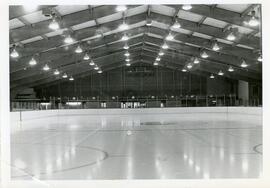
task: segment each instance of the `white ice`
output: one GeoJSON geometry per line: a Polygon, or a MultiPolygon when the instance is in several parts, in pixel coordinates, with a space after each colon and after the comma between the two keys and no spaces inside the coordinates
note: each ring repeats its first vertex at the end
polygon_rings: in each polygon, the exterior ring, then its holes
{"type": "Polygon", "coordinates": [[[12,179],[29,179],[36,178],[42,180],[78,180],[101,179],[185,179],[218,178],[258,178],[262,171],[262,115],[247,114],[209,113],[187,113],[179,114],[175,113],[161,114],[119,114],[111,115],[101,114],[97,115],[75,114],[52,116],[14,123],[11,138],[11,147],[12,179]]]}

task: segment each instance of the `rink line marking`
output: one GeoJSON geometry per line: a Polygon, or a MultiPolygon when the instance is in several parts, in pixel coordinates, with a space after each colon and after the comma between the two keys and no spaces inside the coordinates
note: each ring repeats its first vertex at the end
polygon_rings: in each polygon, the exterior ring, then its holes
{"type": "MultiPolygon", "coordinates": [[[[70,168],[63,169],[59,170],[55,170],[51,172],[48,173],[44,172],[39,173],[38,175],[45,175],[50,174],[63,172],[77,169],[82,168],[89,166],[92,166],[105,160],[109,158],[109,154],[106,151],[99,148],[90,147],[86,146],[75,146],[78,148],[83,148],[87,149],[94,150],[98,151],[104,154],[102,159],[97,160],[87,164],[74,167],[70,168]]],[[[35,145],[50,145],[55,146],[72,147],[70,146],[63,145],[57,144],[32,144],[35,145]]],[[[13,176],[10,178],[20,178],[27,177],[30,175],[24,175],[20,176],[13,176]]],[[[34,177],[37,175],[32,174],[27,172],[27,174],[30,174],[34,176],[34,177]]]]}
{"type": "Polygon", "coordinates": [[[53,135],[51,135],[41,139],[40,141],[33,141],[34,145],[36,143],[42,143],[42,142],[47,140],[52,137],[54,137],[61,134],[61,132],[58,132],[53,135]]]}
{"type": "Polygon", "coordinates": [[[75,144],[75,147],[79,146],[82,142],[83,142],[90,136],[94,135],[98,132],[99,132],[100,129],[97,129],[93,131],[80,140],[79,139],[78,143],[75,144]]]}

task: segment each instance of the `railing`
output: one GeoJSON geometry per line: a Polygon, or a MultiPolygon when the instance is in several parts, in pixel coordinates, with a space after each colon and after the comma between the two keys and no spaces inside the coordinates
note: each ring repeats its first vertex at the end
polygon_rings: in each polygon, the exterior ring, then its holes
{"type": "Polygon", "coordinates": [[[240,99],[235,95],[213,95],[203,96],[187,95],[185,96],[178,96],[162,97],[158,96],[138,97],[133,96],[129,97],[100,97],[78,98],[54,98],[39,100],[26,100],[17,100],[11,102],[11,111],[39,110],[60,109],[81,109],[104,108],[149,108],[180,107],[197,107],[220,106],[262,106],[262,101],[258,98],[252,98],[248,100],[244,100],[240,99]]]}

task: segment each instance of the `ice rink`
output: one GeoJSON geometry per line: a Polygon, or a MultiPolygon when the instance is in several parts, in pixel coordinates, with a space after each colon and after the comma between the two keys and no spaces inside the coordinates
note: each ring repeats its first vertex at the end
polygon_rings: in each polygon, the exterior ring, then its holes
{"type": "Polygon", "coordinates": [[[118,109],[112,110],[108,109],[90,110],[61,110],[37,112],[24,112],[20,115],[23,121],[19,121],[19,112],[13,112],[11,116],[11,164],[11,171],[12,179],[21,180],[39,179],[44,180],[78,180],[101,179],[185,179],[218,178],[258,178],[262,172],[262,119],[261,108],[239,108],[213,107],[211,108],[183,108],[137,109],[118,109]]]}

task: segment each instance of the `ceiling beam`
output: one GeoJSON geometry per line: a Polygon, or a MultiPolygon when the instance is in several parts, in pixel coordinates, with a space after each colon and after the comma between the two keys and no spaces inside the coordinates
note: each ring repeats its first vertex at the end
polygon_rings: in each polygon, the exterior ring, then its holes
{"type": "Polygon", "coordinates": [[[15,18],[19,18],[28,14],[35,13],[33,12],[41,11],[43,9],[48,8],[52,8],[56,6],[54,5],[41,5],[37,6],[37,8],[36,9],[28,10],[27,11],[27,7],[20,5],[10,5],[9,8],[9,20],[11,20],[15,18]]]}
{"type": "MultiPolygon", "coordinates": [[[[89,65],[90,60],[86,61],[81,58],[77,59],[73,59],[68,56],[58,61],[51,64],[50,66],[52,71],[50,71],[51,73],[56,69],[60,70],[58,71],[69,73],[67,72],[70,68],[72,70],[73,66],[82,66],[82,68],[89,65]]],[[[125,57],[124,55],[124,51],[121,46],[114,46],[116,47],[114,51],[110,50],[106,50],[101,53],[97,54],[94,54],[97,56],[92,56],[93,61],[101,68],[105,65],[105,63],[109,60],[121,59],[125,57]]],[[[21,82],[20,83],[25,80],[31,80],[35,77],[38,77],[37,78],[41,75],[47,75],[48,72],[43,71],[41,66],[40,68],[25,70],[27,71],[21,71],[20,74],[12,75],[10,81],[11,79],[11,84],[15,84],[19,81],[21,82]]],[[[130,51],[132,57],[136,54],[138,54],[138,50],[142,49],[141,48],[141,43],[136,43],[131,46],[130,51]]]]}
{"type": "MultiPolygon", "coordinates": [[[[61,20],[60,22],[61,28],[69,28],[75,25],[76,25],[96,19],[108,16],[117,13],[115,5],[102,5],[104,6],[100,6],[92,8],[92,14],[89,14],[89,10],[88,9],[81,11],[61,16],[61,20]]],[[[44,35],[44,34],[52,32],[52,30],[48,27],[51,21],[51,19],[43,21],[34,24],[30,31],[28,26],[25,26],[11,30],[11,35],[14,41],[15,42],[17,42],[37,36],[44,35]]],[[[134,8],[138,6],[132,5],[127,7],[130,8],[134,8]]],[[[16,10],[12,11],[13,12],[16,10]]]]}
{"type": "MultiPolygon", "coordinates": [[[[194,32],[202,33],[203,34],[216,38],[227,40],[227,38],[228,32],[222,32],[224,31],[220,28],[219,28],[204,24],[201,24],[199,27],[197,22],[194,22],[183,19],[177,18],[181,25],[181,28],[194,32]]],[[[258,37],[251,36],[253,37],[248,37],[248,36],[244,34],[238,33],[237,36],[236,40],[233,42],[235,43],[244,45],[252,47],[256,49],[260,49],[261,45],[260,40],[258,37]]],[[[169,22],[171,17],[157,13],[152,12],[151,15],[151,17],[159,22],[169,22]]]]}
{"type": "MultiPolygon", "coordinates": [[[[187,11],[190,12],[197,14],[214,19],[223,21],[228,23],[231,24],[247,28],[259,31],[259,27],[258,26],[254,27],[248,25],[244,23],[246,21],[250,19],[252,17],[246,14],[240,13],[239,13],[223,9],[216,6],[214,7],[210,5],[194,5],[191,7],[193,8],[187,11]]],[[[170,5],[170,7],[176,8],[181,5],[170,5]]],[[[254,4],[249,7],[253,7],[252,8],[258,5],[259,4],[254,4]]],[[[248,10],[249,11],[252,9],[248,10]]],[[[183,11],[185,10],[180,10],[183,11]]]]}
{"type": "MultiPolygon", "coordinates": [[[[229,54],[238,55],[238,57],[253,58],[253,61],[256,61],[256,56],[248,50],[239,47],[235,47],[221,43],[218,45],[220,45],[222,49],[219,53],[225,53],[229,54]]],[[[190,43],[196,45],[201,45],[201,47],[211,49],[212,41],[207,39],[205,39],[198,37],[181,34],[174,32],[172,32],[176,35],[176,39],[183,42],[188,43],[190,43]]],[[[46,51],[46,52],[40,54],[40,58],[41,62],[43,57],[47,60],[45,61],[52,60],[56,53],[58,56],[63,55],[66,53],[70,53],[63,47],[59,48],[55,48],[55,50],[46,51]]],[[[13,72],[24,69],[27,65],[28,61],[30,60],[32,56],[31,56],[20,57],[19,62],[15,61],[11,61],[11,72],[13,72]]],[[[147,31],[148,31],[154,34],[163,35],[164,32],[166,32],[165,30],[160,28],[154,27],[147,27],[147,31]]],[[[135,28],[130,30],[129,33],[132,34],[138,33],[145,32],[145,27],[143,27],[139,30],[135,28]]],[[[96,45],[102,44],[102,41],[98,40],[92,42],[94,47],[96,45]]],[[[116,37],[120,37],[118,38],[119,40],[123,32],[120,32],[116,37]]],[[[78,44],[73,44],[75,45],[71,45],[70,44],[71,48],[78,44]]],[[[113,42],[113,40],[108,40],[106,41],[111,42],[113,42]]],[[[90,35],[85,35],[84,38],[89,36],[90,35]]],[[[115,35],[113,38],[114,39],[115,35]]]]}

